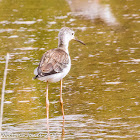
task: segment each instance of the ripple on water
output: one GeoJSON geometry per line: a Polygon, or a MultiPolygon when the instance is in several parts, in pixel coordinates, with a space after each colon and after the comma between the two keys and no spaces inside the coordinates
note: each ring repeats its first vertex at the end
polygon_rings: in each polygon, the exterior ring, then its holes
{"type": "Polygon", "coordinates": [[[9,101],[5,101],[4,103],[7,104],[11,104],[13,102],[9,101]]]}
{"type": "Polygon", "coordinates": [[[140,59],[132,59],[131,61],[139,63],[140,61],[140,59]]]}
{"type": "Polygon", "coordinates": [[[27,103],[31,101],[28,100],[22,100],[17,102],[21,103],[27,103]]]}
{"type": "Polygon", "coordinates": [[[139,64],[140,60],[140,59],[133,59],[129,60],[121,60],[117,61],[125,64],[139,64]]]}
{"type": "Polygon", "coordinates": [[[36,23],[36,21],[15,21],[11,23],[16,24],[23,24],[30,25],[36,23]]]}
{"type": "Polygon", "coordinates": [[[0,29],[0,33],[7,32],[11,32],[16,30],[14,29],[0,29]]]}
{"type": "Polygon", "coordinates": [[[28,38],[28,40],[24,42],[26,44],[33,43],[37,41],[33,38],[28,38]]]}
{"type": "Polygon", "coordinates": [[[110,85],[115,85],[123,83],[124,82],[115,81],[117,82],[105,82],[105,84],[110,85]]]}
{"type": "Polygon", "coordinates": [[[69,16],[56,16],[55,19],[64,19],[68,17],[69,16]]]}
{"type": "Polygon", "coordinates": [[[31,87],[26,87],[28,88],[25,88],[17,91],[20,92],[29,92],[37,90],[34,88],[36,87],[29,88],[31,87]]]}
{"type": "Polygon", "coordinates": [[[20,36],[16,35],[12,35],[7,38],[18,38],[20,36]]]}
{"type": "Polygon", "coordinates": [[[5,93],[13,93],[15,91],[13,90],[5,90],[5,93]]]}
{"type": "Polygon", "coordinates": [[[37,50],[39,48],[37,47],[23,47],[21,48],[14,48],[14,50],[26,50],[24,51],[29,50],[37,50]]]}
{"type": "MultiPolygon", "coordinates": [[[[86,116],[88,115],[80,115],[76,114],[78,115],[65,115],[65,128],[64,126],[65,132],[65,136],[67,139],[82,138],[84,134],[84,138],[89,138],[89,136],[92,138],[112,138],[133,138],[134,134],[137,132],[136,130],[138,127],[137,123],[132,126],[127,122],[123,122],[122,119],[123,118],[111,118],[107,120],[109,121],[101,121],[93,119],[94,118],[88,119],[90,118],[86,116]],[[122,133],[127,130],[128,133],[122,133]]],[[[28,121],[24,123],[18,124],[12,124],[8,123],[3,125],[3,133],[7,132],[11,132],[17,134],[41,134],[47,135],[46,130],[46,118],[42,119],[35,120],[31,121],[28,121]]],[[[51,137],[53,137],[57,138],[62,135],[62,129],[63,123],[62,116],[57,116],[59,117],[52,118],[51,117],[49,121],[50,127],[50,131],[51,137]]]]}

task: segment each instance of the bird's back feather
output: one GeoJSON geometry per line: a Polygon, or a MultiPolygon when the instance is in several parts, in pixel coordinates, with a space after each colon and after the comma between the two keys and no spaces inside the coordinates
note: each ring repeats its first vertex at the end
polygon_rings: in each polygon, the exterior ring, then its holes
{"type": "Polygon", "coordinates": [[[58,48],[54,49],[52,49],[48,51],[42,56],[41,60],[37,69],[37,77],[43,77],[45,76],[54,74],[62,72],[64,68],[66,68],[69,62],[69,57],[67,53],[62,49],[58,48]]]}

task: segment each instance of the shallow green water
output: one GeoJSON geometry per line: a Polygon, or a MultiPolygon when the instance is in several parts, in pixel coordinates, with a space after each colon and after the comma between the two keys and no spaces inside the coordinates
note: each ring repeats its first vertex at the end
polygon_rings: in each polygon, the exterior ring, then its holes
{"type": "Polygon", "coordinates": [[[66,117],[65,127],[65,135],[62,134],[62,119],[61,108],[59,104],[59,91],[60,83],[49,84],[50,118],[50,129],[51,139],[65,139],[69,140],[74,139],[86,140],[95,139],[139,139],[140,135],[140,63],[140,31],[140,17],[139,0],[132,1],[130,0],[116,0],[106,0],[99,3],[100,10],[95,11],[97,2],[91,1],[94,7],[89,7],[86,0],[82,0],[79,5],[73,1],[55,0],[21,0],[17,1],[13,0],[1,0],[0,3],[0,89],[1,90],[5,65],[5,57],[8,51],[10,54],[10,59],[8,69],[7,81],[5,97],[3,118],[2,135],[6,139],[14,138],[15,139],[46,139],[47,135],[46,122],[45,93],[46,84],[37,80],[32,80],[34,68],[36,68],[43,53],[49,49],[57,47],[57,38],[58,32],[61,27],[66,26],[73,28],[76,32],[76,36],[88,45],[84,46],[71,40],[69,48],[72,64],[70,73],[64,78],[63,91],[64,108],[66,117]],[[110,20],[105,19],[110,15],[110,20]],[[102,16],[96,13],[98,11],[102,16]],[[111,13],[108,15],[102,13],[111,13]]]}

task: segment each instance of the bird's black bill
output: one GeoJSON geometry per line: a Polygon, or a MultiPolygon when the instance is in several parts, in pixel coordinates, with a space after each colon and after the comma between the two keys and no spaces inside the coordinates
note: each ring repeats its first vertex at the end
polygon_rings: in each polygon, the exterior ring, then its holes
{"type": "Polygon", "coordinates": [[[80,40],[76,39],[73,39],[76,41],[84,45],[87,45],[85,43],[80,40]]]}

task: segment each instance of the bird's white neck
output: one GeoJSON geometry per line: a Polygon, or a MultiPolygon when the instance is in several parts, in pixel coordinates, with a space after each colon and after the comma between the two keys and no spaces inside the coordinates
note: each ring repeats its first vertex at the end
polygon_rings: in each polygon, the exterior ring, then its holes
{"type": "Polygon", "coordinates": [[[68,55],[69,53],[68,49],[69,43],[70,42],[65,43],[65,44],[62,42],[58,42],[58,48],[62,48],[68,55]]]}

